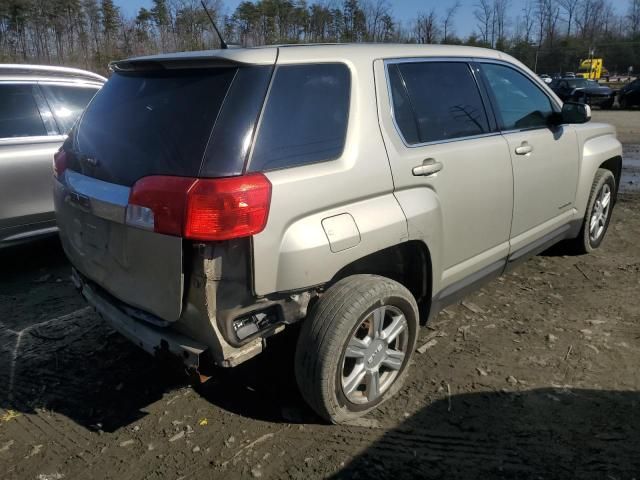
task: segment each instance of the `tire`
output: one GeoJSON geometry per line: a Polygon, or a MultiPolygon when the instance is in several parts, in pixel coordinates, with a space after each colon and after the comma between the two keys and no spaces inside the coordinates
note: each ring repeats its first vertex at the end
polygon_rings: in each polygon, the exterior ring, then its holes
{"type": "Polygon", "coordinates": [[[615,179],[611,171],[605,169],[599,168],[596,173],[592,186],[582,227],[577,238],[573,240],[572,246],[575,253],[580,254],[589,253],[598,248],[601,244],[604,238],[610,221],[616,196],[616,188],[615,179]],[[601,193],[608,189],[609,193],[609,198],[606,211],[599,210],[599,204],[602,200],[601,193]],[[601,212],[601,219],[595,228],[595,232],[591,227],[594,216],[601,212]]]}
{"type": "Polygon", "coordinates": [[[600,108],[603,110],[610,110],[613,106],[614,100],[610,100],[603,103],[602,103],[600,108]]]}
{"type": "Polygon", "coordinates": [[[626,97],[622,97],[624,98],[619,99],[619,105],[620,109],[625,109],[629,108],[628,101],[626,97]]]}
{"type": "Polygon", "coordinates": [[[414,297],[404,286],[387,278],[374,275],[353,275],[337,282],[317,301],[302,327],[297,345],[295,370],[297,382],[304,399],[319,416],[332,423],[344,423],[364,415],[391,397],[401,388],[409,362],[415,348],[419,321],[418,310],[414,297]],[[378,396],[374,385],[378,386],[378,396]],[[398,351],[403,353],[401,360],[398,351]]]}

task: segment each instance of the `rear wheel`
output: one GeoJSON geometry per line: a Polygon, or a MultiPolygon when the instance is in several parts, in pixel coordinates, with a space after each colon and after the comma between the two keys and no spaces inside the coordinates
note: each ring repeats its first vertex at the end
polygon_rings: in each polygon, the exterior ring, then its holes
{"type": "Polygon", "coordinates": [[[300,334],[296,354],[296,376],[302,395],[312,408],[323,418],[334,423],[341,423],[362,416],[395,394],[401,387],[409,360],[415,347],[418,325],[418,308],[412,294],[402,285],[387,278],[373,275],[355,275],[336,282],[315,305],[300,334]]]}
{"type": "Polygon", "coordinates": [[[616,190],[615,179],[611,171],[602,168],[598,169],[593,182],[582,228],[578,237],[572,242],[576,253],[588,253],[599,247],[605,236],[611,217],[616,190]]]}

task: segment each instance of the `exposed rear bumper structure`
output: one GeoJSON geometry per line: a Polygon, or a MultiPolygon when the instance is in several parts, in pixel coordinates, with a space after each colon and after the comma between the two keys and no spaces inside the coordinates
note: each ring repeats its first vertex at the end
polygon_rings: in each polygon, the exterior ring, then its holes
{"type": "Polygon", "coordinates": [[[199,371],[201,364],[201,359],[208,347],[170,329],[158,327],[143,322],[127,315],[115,306],[103,295],[93,288],[73,269],[72,280],[88,303],[117,331],[144,350],[153,355],[159,355],[169,353],[179,358],[187,368],[199,371]]]}

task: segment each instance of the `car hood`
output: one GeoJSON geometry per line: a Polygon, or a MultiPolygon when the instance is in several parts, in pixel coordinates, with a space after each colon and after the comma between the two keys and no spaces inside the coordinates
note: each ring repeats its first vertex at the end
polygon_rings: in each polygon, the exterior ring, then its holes
{"type": "Polygon", "coordinates": [[[584,93],[588,95],[600,96],[611,95],[612,91],[609,87],[600,86],[598,87],[593,87],[575,88],[573,92],[580,92],[584,93]]]}

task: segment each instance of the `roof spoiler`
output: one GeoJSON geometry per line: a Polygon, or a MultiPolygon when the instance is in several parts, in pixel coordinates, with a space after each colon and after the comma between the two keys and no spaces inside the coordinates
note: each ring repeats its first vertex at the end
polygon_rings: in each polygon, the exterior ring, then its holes
{"type": "Polygon", "coordinates": [[[109,67],[110,71],[117,72],[135,72],[148,71],[169,70],[192,69],[223,68],[236,67],[242,63],[223,58],[203,58],[181,59],[165,58],[167,59],[133,59],[110,62],[109,67]]]}

